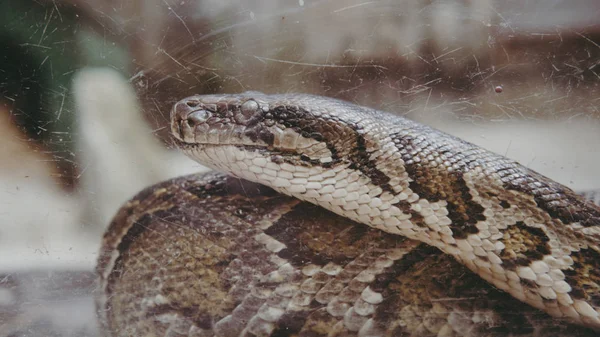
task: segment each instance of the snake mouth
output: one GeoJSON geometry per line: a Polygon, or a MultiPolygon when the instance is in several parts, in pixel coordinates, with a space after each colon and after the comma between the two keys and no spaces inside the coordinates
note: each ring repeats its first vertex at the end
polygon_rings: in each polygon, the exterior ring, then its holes
{"type": "Polygon", "coordinates": [[[267,150],[276,151],[276,150],[266,145],[257,144],[253,142],[244,143],[242,142],[236,142],[228,141],[215,143],[211,142],[186,141],[175,135],[172,135],[171,139],[174,146],[179,148],[185,150],[193,149],[198,150],[210,148],[225,147],[234,147],[240,149],[252,150],[261,149],[267,150]]]}
{"type": "Polygon", "coordinates": [[[183,141],[172,136],[173,145],[181,150],[185,152],[203,152],[210,149],[225,148],[234,148],[241,151],[261,153],[269,157],[292,158],[297,154],[292,151],[279,150],[265,145],[247,144],[236,144],[232,143],[222,144],[200,143],[195,142],[193,143],[183,141]]]}
{"type": "Polygon", "coordinates": [[[176,148],[185,149],[183,150],[193,148],[201,147],[205,144],[201,144],[193,142],[188,142],[183,140],[176,135],[172,134],[171,140],[173,144],[176,148]]]}

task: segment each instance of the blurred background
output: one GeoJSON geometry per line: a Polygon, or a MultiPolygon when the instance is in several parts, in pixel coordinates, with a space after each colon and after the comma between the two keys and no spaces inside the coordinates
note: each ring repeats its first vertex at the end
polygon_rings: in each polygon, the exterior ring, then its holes
{"type": "Polygon", "coordinates": [[[191,94],[236,92],[256,90],[268,93],[303,92],[335,97],[397,113],[438,128],[512,158],[582,193],[600,188],[600,4],[595,0],[385,0],[377,1],[319,0],[2,0],[0,8],[0,336],[97,336],[92,297],[95,261],[102,233],[119,206],[143,187],[174,176],[205,170],[171,148],[167,127],[169,108],[174,102],[191,94]]]}

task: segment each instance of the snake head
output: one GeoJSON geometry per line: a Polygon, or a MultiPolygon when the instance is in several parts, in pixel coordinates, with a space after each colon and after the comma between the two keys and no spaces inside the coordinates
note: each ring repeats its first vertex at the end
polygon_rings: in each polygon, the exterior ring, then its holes
{"type": "Polygon", "coordinates": [[[268,109],[268,105],[253,98],[240,95],[196,95],[184,99],[176,103],[171,112],[171,125],[172,133],[176,140],[188,145],[244,145],[264,146],[269,143],[268,134],[258,132],[252,133],[251,130],[257,131],[258,124],[264,120],[264,114],[268,109]]]}
{"type": "MultiPolygon", "coordinates": [[[[223,95],[197,95],[186,98],[175,104],[171,112],[171,129],[176,143],[190,156],[203,164],[235,174],[238,169],[230,167],[231,162],[243,160],[249,157],[255,158],[260,157],[267,161],[308,167],[319,166],[330,167],[347,161],[347,155],[356,144],[356,131],[348,127],[348,123],[340,123],[340,117],[325,109],[314,109],[319,106],[330,107],[333,100],[320,104],[310,100],[318,98],[308,95],[266,95],[256,92],[246,92],[241,94],[223,95]]],[[[331,109],[336,112],[341,110],[331,109]]]]}

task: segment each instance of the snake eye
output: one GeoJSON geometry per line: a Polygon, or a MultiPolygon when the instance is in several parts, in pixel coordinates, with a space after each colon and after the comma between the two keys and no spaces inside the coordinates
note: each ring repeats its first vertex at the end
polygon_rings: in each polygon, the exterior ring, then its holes
{"type": "Polygon", "coordinates": [[[259,113],[259,105],[256,101],[252,100],[249,100],[245,102],[240,106],[240,112],[236,113],[234,117],[237,122],[242,124],[246,123],[259,113]]]}
{"type": "Polygon", "coordinates": [[[208,111],[204,110],[197,110],[188,115],[187,118],[188,123],[193,127],[194,126],[199,125],[205,122],[206,122],[207,119],[211,117],[211,115],[208,111]]]}

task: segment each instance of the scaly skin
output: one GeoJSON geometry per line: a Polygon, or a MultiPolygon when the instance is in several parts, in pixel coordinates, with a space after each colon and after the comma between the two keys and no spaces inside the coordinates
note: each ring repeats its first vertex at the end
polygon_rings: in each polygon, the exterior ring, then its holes
{"type": "Polygon", "coordinates": [[[176,142],[190,156],[201,163],[245,179],[267,185],[282,193],[316,204],[342,216],[389,233],[401,235],[438,248],[448,254],[490,283],[517,298],[556,317],[566,317],[577,323],[600,329],[600,257],[599,242],[600,209],[565,187],[511,160],[436,130],[391,114],[324,97],[297,94],[285,95],[268,95],[253,92],[244,94],[193,96],[179,102],[173,108],[171,126],[176,142]]]}
{"type": "Polygon", "coordinates": [[[124,205],[113,220],[104,237],[97,271],[100,277],[97,305],[102,329],[107,336],[369,336],[417,336],[422,337],[477,336],[595,336],[596,332],[552,317],[501,292],[437,249],[403,237],[367,227],[308,203],[276,193],[266,187],[230,176],[212,174],[179,177],[147,188],[124,205]]]}

